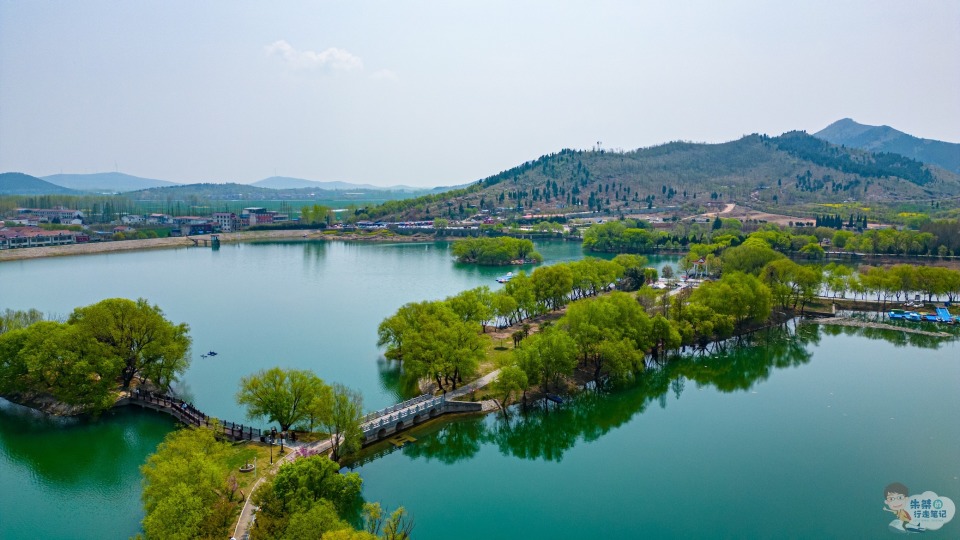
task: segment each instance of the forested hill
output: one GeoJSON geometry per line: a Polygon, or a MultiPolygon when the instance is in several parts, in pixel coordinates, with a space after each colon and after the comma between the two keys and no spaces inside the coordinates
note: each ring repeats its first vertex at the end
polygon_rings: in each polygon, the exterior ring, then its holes
{"type": "Polygon", "coordinates": [[[0,195],[35,195],[58,194],[72,194],[77,192],[70,189],[56,185],[33,176],[22,173],[14,172],[0,173],[0,195]]]}
{"type": "Polygon", "coordinates": [[[899,154],[929,164],[937,165],[960,175],[960,144],[928,139],[919,138],[897,130],[889,126],[875,126],[860,124],[849,118],[845,118],[834,123],[813,135],[834,144],[876,152],[887,152],[899,154]]]}
{"type": "Polygon", "coordinates": [[[942,169],[928,167],[912,159],[894,154],[875,154],[862,150],[838,147],[799,131],[776,136],[750,135],[729,143],[713,144],[674,142],[627,152],[564,150],[523,164],[480,181],[463,190],[402,201],[392,201],[369,211],[370,218],[463,217],[479,209],[516,208],[537,214],[606,210],[616,213],[668,207],[694,210],[708,203],[735,202],[772,209],[804,204],[854,200],[863,202],[943,199],[960,195],[960,176],[942,169]]]}

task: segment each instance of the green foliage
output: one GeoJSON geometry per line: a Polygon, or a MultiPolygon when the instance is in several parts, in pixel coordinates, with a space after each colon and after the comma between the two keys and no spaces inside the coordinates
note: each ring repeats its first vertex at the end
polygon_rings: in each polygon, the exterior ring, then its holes
{"type": "Polygon", "coordinates": [[[458,239],[453,244],[451,249],[459,262],[486,265],[503,265],[510,264],[516,261],[542,261],[542,256],[535,251],[532,241],[525,239],[519,239],[507,236],[491,238],[483,237],[458,239]]]}
{"type": "Polygon", "coordinates": [[[77,326],[82,332],[108,347],[109,354],[122,361],[121,380],[122,388],[128,388],[134,377],[138,376],[142,381],[150,380],[164,392],[189,366],[189,359],[187,355],[191,342],[186,324],[175,325],[166,319],[159,307],[150,304],[142,298],[135,302],[127,299],[116,298],[104,300],[90,306],[75,309],[68,319],[68,323],[77,326]]]}
{"type": "MultiPolygon", "coordinates": [[[[612,261],[620,266],[623,270],[622,276],[618,286],[621,290],[628,291],[635,291],[649,281],[646,266],[648,262],[647,258],[642,256],[637,255],[619,254],[612,261]]],[[[656,274],[656,270],[652,268],[654,276],[656,274]]],[[[655,276],[652,281],[656,280],[655,276]]]]}
{"type": "Polygon", "coordinates": [[[309,370],[286,370],[274,367],[241,379],[240,388],[236,396],[237,403],[246,408],[248,418],[263,418],[280,425],[281,430],[286,431],[292,426],[310,418],[312,414],[310,408],[313,400],[324,393],[326,386],[323,381],[309,370]]]}
{"type": "Polygon", "coordinates": [[[657,247],[666,241],[666,234],[649,229],[649,223],[633,220],[625,220],[591,225],[583,234],[583,246],[585,250],[601,252],[628,253],[651,253],[656,251],[657,247]]]}
{"type": "Polygon", "coordinates": [[[463,320],[446,301],[430,302],[410,303],[400,308],[397,314],[384,320],[379,327],[379,344],[388,346],[386,357],[400,360],[407,375],[415,378],[432,377],[442,389],[445,383],[452,383],[454,388],[462,379],[475,371],[484,352],[478,333],[478,325],[474,322],[463,320]]]}
{"type": "Polygon", "coordinates": [[[511,371],[509,381],[515,384],[525,380],[524,388],[533,384],[539,384],[545,391],[551,382],[556,384],[560,376],[568,376],[572,374],[576,366],[577,344],[569,333],[555,326],[550,326],[535,334],[524,341],[521,347],[514,349],[514,364],[507,367],[519,369],[523,375],[522,380],[518,373],[511,371]]]}
{"type": "Polygon", "coordinates": [[[170,539],[223,538],[229,536],[229,526],[236,516],[236,507],[230,504],[226,479],[230,457],[235,454],[228,444],[216,440],[212,431],[204,429],[183,429],[170,433],[141,468],[143,480],[142,498],[146,515],[143,521],[145,539],[170,539]]]}
{"type": "Polygon", "coordinates": [[[35,309],[23,310],[12,310],[7,307],[0,315],[0,335],[10,331],[24,328],[30,325],[43,320],[44,316],[40,311],[35,309]]]}
{"type": "Polygon", "coordinates": [[[558,322],[558,326],[566,331],[576,344],[581,361],[593,365],[595,378],[599,380],[604,372],[613,379],[625,379],[633,373],[642,369],[642,354],[649,350],[653,342],[650,334],[651,322],[644,310],[631,296],[621,292],[614,292],[608,295],[582,300],[571,304],[567,309],[566,315],[558,322]]]}
{"type": "Polygon", "coordinates": [[[78,407],[83,412],[96,415],[113,405],[116,398],[115,390],[118,382],[127,387],[135,375],[164,389],[188,366],[187,352],[190,342],[185,324],[175,325],[166,320],[160,310],[141,299],[137,303],[124,299],[110,299],[74,311],[66,323],[38,320],[43,317],[35,310],[24,312],[7,311],[0,320],[0,382],[0,394],[29,396],[36,394],[48,395],[61,402],[78,407]]]}
{"type": "Polygon", "coordinates": [[[530,279],[539,312],[545,312],[549,310],[557,310],[566,304],[573,287],[573,270],[569,264],[556,264],[558,265],[543,266],[536,268],[532,274],[530,279]]]}
{"type": "Polygon", "coordinates": [[[801,159],[826,167],[871,178],[898,177],[921,186],[933,181],[934,177],[928,169],[920,162],[898,154],[858,152],[832,145],[827,142],[802,132],[794,131],[771,139],[777,148],[801,159]]]}
{"type": "MultiPolygon", "coordinates": [[[[501,368],[494,385],[495,390],[501,396],[500,403],[501,409],[506,416],[507,408],[511,395],[516,392],[523,391],[530,385],[527,373],[520,366],[511,364],[501,368]]],[[[514,349],[515,352],[520,349],[514,349]]]]}
{"type": "Polygon", "coordinates": [[[265,483],[255,494],[253,500],[260,508],[250,536],[251,540],[266,539],[283,539],[316,538],[324,536],[326,532],[351,528],[342,517],[355,513],[360,505],[361,478],[355,473],[339,474],[339,465],[325,456],[315,455],[283,464],[273,479],[265,483]]]}
{"type": "Polygon", "coordinates": [[[364,415],[362,395],[357,391],[351,389],[339,383],[335,383],[332,387],[332,397],[328,413],[321,416],[321,420],[326,430],[330,434],[332,443],[332,459],[337,462],[344,456],[352,454],[359,450],[362,446],[364,437],[361,428],[361,421],[364,415]]]}
{"type": "Polygon", "coordinates": [[[740,272],[756,274],[768,263],[776,259],[785,258],[782,254],[774,250],[770,245],[759,238],[752,236],[739,246],[730,248],[723,251],[721,256],[724,272],[740,272]]]}
{"type": "Polygon", "coordinates": [[[739,272],[725,273],[719,281],[704,283],[691,294],[691,301],[701,303],[717,313],[731,316],[737,325],[741,326],[748,321],[760,322],[770,317],[772,296],[770,289],[755,276],[739,272]]]}

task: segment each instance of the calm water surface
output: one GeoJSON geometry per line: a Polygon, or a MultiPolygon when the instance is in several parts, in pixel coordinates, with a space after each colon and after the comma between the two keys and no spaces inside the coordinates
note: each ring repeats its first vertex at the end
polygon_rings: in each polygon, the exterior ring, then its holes
{"type": "MultiPolygon", "coordinates": [[[[414,434],[419,441],[397,452],[373,447],[370,460],[356,467],[365,479],[365,496],[391,506],[404,505],[416,516],[416,538],[761,537],[876,537],[888,534],[880,491],[893,480],[960,500],[960,424],[954,420],[960,408],[960,350],[955,343],[937,344],[887,333],[827,332],[811,326],[781,334],[764,335],[756,346],[676,362],[648,374],[639,384],[603,396],[587,393],[557,410],[513,415],[510,421],[493,416],[436,424],[414,434]]],[[[453,264],[446,244],[289,243],[227,245],[217,252],[198,248],[0,263],[0,306],[61,314],[108,297],[144,297],[159,305],[171,320],[190,323],[195,357],[182,388],[208,414],[244,421],[233,399],[239,378],[271,365],[312,369],[324,378],[360,389],[370,410],[396,401],[399,390],[375,343],[377,323],[405,302],[440,298],[477,285],[499,286],[492,279],[506,270],[453,264]],[[209,349],[220,353],[215,358],[199,358],[209,349]]],[[[138,467],[172,425],[165,417],[121,411],[95,424],[52,425],[7,405],[0,414],[0,538],[123,538],[136,533],[140,519],[138,467]]],[[[538,246],[549,263],[582,257],[577,244],[550,243],[538,246]]],[[[956,533],[956,521],[937,534],[956,533]]]]}

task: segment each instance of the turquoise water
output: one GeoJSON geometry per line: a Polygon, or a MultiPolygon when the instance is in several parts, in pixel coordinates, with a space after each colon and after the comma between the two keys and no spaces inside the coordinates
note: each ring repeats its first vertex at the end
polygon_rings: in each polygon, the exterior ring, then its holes
{"type": "Polygon", "coordinates": [[[0,539],[83,539],[126,538],[136,533],[142,518],[139,467],[174,425],[170,418],[156,414],[131,411],[118,411],[107,415],[95,424],[45,419],[30,411],[3,401],[0,413],[0,539]]]}
{"type": "MultiPolygon", "coordinates": [[[[368,499],[407,507],[416,519],[415,538],[732,538],[873,538],[888,535],[881,490],[896,480],[917,491],[932,490],[960,502],[960,424],[953,418],[960,409],[960,347],[898,333],[807,328],[767,336],[753,346],[694,356],[651,371],[636,385],[604,395],[587,393],[557,409],[513,414],[508,422],[495,415],[434,424],[413,434],[419,441],[399,451],[372,448],[374,459],[359,466],[368,499]]],[[[144,297],[159,305],[171,320],[190,323],[195,356],[182,388],[204,412],[232,420],[244,421],[233,397],[240,377],[271,365],[314,369],[322,378],[360,389],[370,410],[401,397],[392,371],[375,345],[377,324],[404,303],[447,296],[477,285],[500,287],[493,279],[506,270],[454,264],[446,244],[364,244],[288,242],[223,246],[219,251],[196,248],[0,263],[0,308],[35,308],[57,314],[113,296],[144,297]],[[211,349],[217,357],[199,357],[211,349]]],[[[53,424],[6,406],[0,418],[0,538],[124,538],[136,533],[141,516],[139,466],[173,424],[166,418],[137,411],[119,411],[94,424],[53,424]]],[[[549,263],[582,257],[578,244],[550,243],[537,246],[549,263]]],[[[955,521],[931,537],[956,537],[955,521]]]]}
{"type": "MultiPolygon", "coordinates": [[[[960,496],[960,395],[960,347],[954,342],[935,349],[899,348],[887,340],[866,338],[858,330],[830,336],[816,327],[804,327],[792,338],[775,332],[750,349],[735,349],[713,357],[688,359],[649,373],[641,383],[603,396],[590,393],[549,412],[514,413],[510,421],[493,415],[434,426],[413,434],[419,441],[397,452],[383,447],[372,449],[380,457],[356,468],[365,480],[365,497],[392,505],[405,505],[415,514],[417,538],[751,538],[885,538],[891,514],[882,511],[885,486],[898,480],[917,493],[929,490],[957,501],[960,496]]],[[[956,539],[959,523],[952,522],[929,536],[956,539]]]]}

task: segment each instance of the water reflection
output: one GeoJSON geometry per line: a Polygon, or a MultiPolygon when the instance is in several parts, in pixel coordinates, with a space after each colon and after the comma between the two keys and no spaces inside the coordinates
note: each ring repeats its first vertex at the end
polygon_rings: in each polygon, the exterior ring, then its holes
{"type": "Polygon", "coordinates": [[[82,420],[51,417],[0,399],[0,448],[3,458],[22,463],[44,483],[72,486],[89,484],[110,487],[130,481],[131,471],[117,465],[131,462],[134,475],[140,460],[152,451],[167,432],[174,428],[173,421],[151,412],[125,411],[109,412],[98,420],[82,420]],[[96,438],[99,444],[86,444],[92,438],[96,438]]]}
{"type": "MultiPolygon", "coordinates": [[[[417,443],[403,447],[401,451],[409,457],[451,463],[476,456],[483,444],[494,444],[502,454],[532,460],[561,461],[565,453],[580,441],[592,441],[625,424],[655,402],[661,407],[667,407],[669,394],[679,399],[690,381],[699,388],[710,387],[725,393],[749,391],[759,382],[767,380],[776,370],[806,365],[812,357],[811,346],[819,344],[822,336],[848,335],[883,340],[898,346],[939,347],[944,338],[879,329],[791,323],[761,331],[718,347],[718,352],[709,355],[693,354],[675,357],[660,364],[653,364],[636,380],[625,386],[585,390],[570,398],[561,406],[544,406],[539,403],[524,410],[518,405],[513,407],[514,413],[507,418],[499,415],[482,418],[461,418],[433,424],[414,432],[417,443]]],[[[397,450],[375,445],[353,467],[397,450]]]]}

